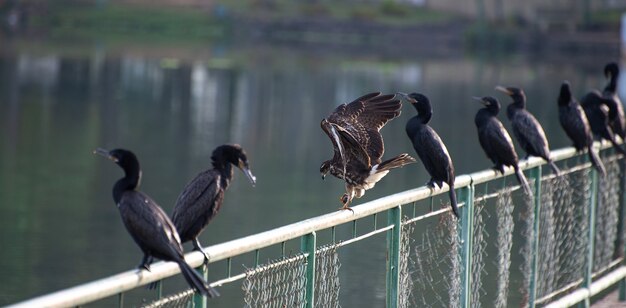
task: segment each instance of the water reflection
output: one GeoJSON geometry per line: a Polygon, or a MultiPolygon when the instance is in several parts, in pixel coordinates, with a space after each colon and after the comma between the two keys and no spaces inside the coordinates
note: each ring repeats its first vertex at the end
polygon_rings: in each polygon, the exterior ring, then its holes
{"type": "MultiPolygon", "coordinates": [[[[169,212],[179,191],[198,172],[208,166],[211,150],[221,143],[241,143],[250,155],[252,170],[258,178],[257,188],[250,188],[241,174],[236,174],[221,214],[205,231],[200,242],[214,244],[335,210],[344,185],[336,179],[320,181],[319,164],[333,155],[330,143],[319,127],[319,121],[338,105],[371,91],[422,91],[430,97],[435,109],[432,124],[447,144],[459,175],[491,166],[478,144],[472,117],[479,107],[470,96],[494,94],[493,87],[498,84],[524,86],[529,100],[529,107],[546,129],[552,149],[570,144],[558,124],[556,99],[561,81],[568,78],[577,96],[604,84],[601,68],[610,59],[592,55],[546,62],[522,55],[509,61],[475,58],[380,57],[373,55],[318,55],[305,51],[269,50],[259,54],[249,51],[229,57],[168,58],[134,52],[109,54],[100,50],[82,56],[64,55],[53,52],[6,51],[0,55],[0,208],[0,261],[0,277],[4,277],[0,291],[0,305],[126,270],[138,262],[141,255],[124,230],[109,194],[112,183],[121,175],[118,169],[89,154],[96,146],[130,148],[138,154],[144,169],[143,189],[169,212]]],[[[342,303],[347,306],[384,304],[384,249],[380,241],[368,241],[363,245],[346,249],[343,258],[350,260],[342,268],[342,303]],[[371,267],[371,274],[358,270],[371,267]],[[362,275],[379,279],[362,279],[362,275]]],[[[426,183],[427,175],[419,163],[393,172],[355,204],[426,183]]],[[[404,152],[414,154],[404,132],[404,123],[416,112],[406,105],[400,118],[389,123],[382,132],[386,142],[387,157],[404,152]]],[[[226,307],[236,302],[227,295],[218,303],[226,307]]],[[[509,99],[499,96],[505,105],[509,99]]]]}

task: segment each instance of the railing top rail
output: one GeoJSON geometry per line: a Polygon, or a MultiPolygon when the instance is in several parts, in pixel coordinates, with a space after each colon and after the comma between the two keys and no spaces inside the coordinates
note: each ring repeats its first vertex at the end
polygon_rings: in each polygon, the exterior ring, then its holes
{"type": "MultiPolygon", "coordinates": [[[[448,186],[438,189],[431,189],[424,186],[387,196],[353,207],[353,212],[347,211],[337,211],[234,240],[204,248],[210,257],[211,263],[253,251],[289,240],[295,239],[305,234],[343,224],[381,212],[400,205],[417,201],[447,192],[448,186]]],[[[151,272],[132,270],[46,295],[35,298],[15,304],[9,307],[40,307],[77,306],[124,292],[174,275],[179,272],[178,266],[171,262],[156,262],[151,267],[151,272]]],[[[461,188],[474,184],[478,184],[503,177],[492,168],[467,175],[458,176],[455,181],[455,188],[461,188]]],[[[562,160],[573,157],[577,154],[574,148],[568,147],[551,152],[551,158],[555,161],[562,160]]],[[[520,162],[520,168],[525,170],[545,164],[543,159],[536,157],[532,157],[520,162]]],[[[200,266],[204,260],[204,256],[199,252],[195,251],[185,255],[187,262],[194,267],[200,266]]],[[[612,146],[607,141],[599,144],[600,148],[604,149],[612,146]]],[[[506,168],[504,176],[514,173],[512,168],[506,168]]]]}

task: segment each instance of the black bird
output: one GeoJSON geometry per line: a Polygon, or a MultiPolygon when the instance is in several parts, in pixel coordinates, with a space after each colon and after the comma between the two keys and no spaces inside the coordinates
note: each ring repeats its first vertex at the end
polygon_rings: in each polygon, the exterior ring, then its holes
{"type": "Polygon", "coordinates": [[[453,213],[458,218],[459,216],[454,185],[455,176],[453,163],[446,147],[436,132],[428,125],[433,113],[429,99],[421,93],[413,93],[409,94],[399,93],[414,106],[418,114],[410,119],[406,125],[406,132],[413,145],[416,152],[431,177],[427,185],[433,189],[436,185],[441,189],[443,181],[449,185],[449,196],[453,213]]]}
{"type": "Polygon", "coordinates": [[[581,100],[581,105],[588,119],[592,133],[598,138],[609,140],[617,151],[626,156],[626,151],[617,143],[614,132],[609,124],[609,109],[608,104],[610,104],[609,100],[603,97],[599,91],[595,90],[586,94],[581,100]]]}
{"type": "Polygon", "coordinates": [[[588,119],[583,109],[574,97],[572,97],[569,82],[564,81],[561,86],[558,98],[559,114],[559,119],[561,125],[572,142],[577,151],[583,151],[587,149],[590,160],[603,177],[607,173],[602,162],[595,151],[593,151],[593,137],[588,119]]]}
{"type": "Polygon", "coordinates": [[[113,161],[124,170],[125,176],[116,182],[113,188],[113,199],[117,206],[126,229],[134,240],[145,254],[138,268],[148,270],[153,257],[163,260],[176,262],[188,284],[198,292],[209,297],[218,297],[219,293],[207,284],[199,274],[190,266],[185,261],[179,236],[173,224],[164,211],[146,194],[138,190],[141,177],[141,171],[139,163],[135,155],[130,151],[122,149],[117,149],[110,151],[99,148],[93,152],[113,161]]]}
{"type": "Polygon", "coordinates": [[[604,69],[604,74],[609,80],[603,91],[603,97],[608,99],[607,104],[609,108],[609,123],[614,133],[622,138],[623,140],[626,139],[626,118],[623,105],[617,93],[617,83],[619,76],[619,67],[617,63],[611,62],[606,65],[604,69]]]}
{"type": "Polygon", "coordinates": [[[501,108],[499,101],[493,97],[487,96],[482,98],[476,97],[474,98],[482,103],[485,107],[480,109],[476,114],[475,119],[475,124],[477,128],[479,140],[481,146],[490,160],[495,164],[494,169],[504,175],[504,167],[509,166],[514,168],[517,179],[527,195],[532,195],[532,191],[523,173],[518,164],[518,157],[515,151],[511,137],[503,125],[498,119],[497,116],[501,108]]]}
{"type": "Polygon", "coordinates": [[[531,155],[540,157],[547,161],[550,166],[556,175],[561,174],[559,169],[550,157],[550,152],[547,138],[541,125],[532,114],[525,109],[526,105],[526,97],[524,92],[520,88],[512,87],[507,87],[497,86],[496,90],[500,91],[510,96],[513,101],[507,108],[507,116],[512,124],[513,132],[519,144],[527,154],[526,158],[531,155]]]}
{"type": "Polygon", "coordinates": [[[256,179],[251,172],[246,154],[240,145],[223,145],[214,149],[211,158],[213,168],[203,171],[187,184],[178,197],[172,215],[172,220],[180,236],[182,243],[192,241],[194,249],[205,253],[206,259],[209,260],[198,240],[198,236],[207,225],[217,214],[221,207],[224,198],[224,194],[228,187],[233,177],[233,170],[232,166],[236,166],[245,174],[253,186],[256,182],[256,179]]]}
{"type": "Polygon", "coordinates": [[[333,159],[322,162],[320,169],[323,179],[328,172],[336,177],[344,180],[346,184],[346,193],[341,197],[342,209],[349,209],[348,206],[354,197],[361,198],[366,190],[370,189],[388,173],[391,169],[400,167],[416,161],[407,154],[401,154],[383,162],[384,144],[382,136],[379,131],[388,121],[400,115],[401,102],[392,94],[386,95],[377,92],[365,95],[348,104],[343,104],[339,106],[326,118],[321,121],[321,128],[329,137],[333,145],[334,151],[333,159]]]}

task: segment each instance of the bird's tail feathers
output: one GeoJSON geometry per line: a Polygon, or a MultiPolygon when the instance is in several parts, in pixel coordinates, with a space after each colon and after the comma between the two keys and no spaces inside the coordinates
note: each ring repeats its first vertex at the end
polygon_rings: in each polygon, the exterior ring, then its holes
{"type": "Polygon", "coordinates": [[[589,156],[590,160],[593,165],[601,175],[602,177],[606,176],[606,170],[597,152],[593,151],[593,148],[590,144],[588,148],[589,156]]]}
{"type": "Polygon", "coordinates": [[[517,166],[515,166],[515,174],[518,181],[522,187],[524,191],[528,196],[532,196],[533,194],[529,184],[526,178],[521,169],[517,166]]]}
{"type": "Polygon", "coordinates": [[[460,217],[458,211],[458,209],[456,195],[454,187],[454,184],[452,184],[451,186],[450,184],[449,196],[453,213],[456,217],[458,220],[460,217]]]}
{"type": "Polygon", "coordinates": [[[375,167],[376,172],[380,172],[385,171],[396,168],[402,167],[405,165],[410,164],[416,162],[415,158],[412,157],[405,153],[404,153],[383,162],[374,167],[373,171],[375,167]]]}
{"type": "Polygon", "coordinates": [[[182,273],[185,279],[189,285],[199,293],[210,298],[212,298],[220,296],[219,292],[215,289],[207,284],[205,280],[201,277],[199,273],[192,268],[183,260],[178,262],[178,263],[182,273]]]}
{"type": "Polygon", "coordinates": [[[617,142],[614,136],[613,135],[611,139],[610,137],[610,141],[616,150],[623,155],[626,156],[626,150],[623,149],[617,142]]]}
{"type": "Polygon", "coordinates": [[[548,163],[555,174],[555,175],[559,176],[561,173],[560,169],[558,168],[554,162],[555,161],[549,160],[548,163]]]}

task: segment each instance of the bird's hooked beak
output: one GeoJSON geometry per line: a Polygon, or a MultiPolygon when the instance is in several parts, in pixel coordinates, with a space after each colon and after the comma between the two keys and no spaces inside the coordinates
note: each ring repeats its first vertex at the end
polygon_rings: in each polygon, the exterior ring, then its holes
{"type": "Polygon", "coordinates": [[[413,104],[413,103],[417,102],[415,100],[410,97],[407,93],[400,92],[396,92],[397,95],[401,96],[401,98],[413,104]]]}
{"type": "Polygon", "coordinates": [[[322,180],[325,180],[326,175],[327,174],[323,173],[321,175],[322,180]]]}
{"type": "Polygon", "coordinates": [[[510,90],[503,86],[496,86],[495,89],[496,90],[506,94],[510,96],[511,95],[514,93],[510,91],[510,90]]]}
{"type": "Polygon", "coordinates": [[[247,164],[245,163],[241,160],[239,160],[238,168],[244,173],[252,185],[254,187],[256,183],[256,178],[251,172],[247,164]]]}
{"type": "Polygon", "coordinates": [[[486,101],[481,98],[483,97],[478,97],[475,96],[471,98],[473,99],[486,106],[487,106],[487,102],[486,101]]]}
{"type": "Polygon", "coordinates": [[[96,154],[102,156],[111,160],[116,163],[118,162],[118,158],[117,158],[109,153],[111,152],[107,150],[102,148],[98,148],[93,151],[93,154],[96,154]]]}

